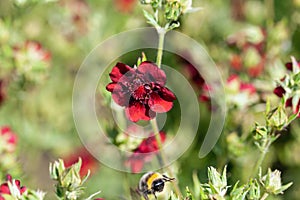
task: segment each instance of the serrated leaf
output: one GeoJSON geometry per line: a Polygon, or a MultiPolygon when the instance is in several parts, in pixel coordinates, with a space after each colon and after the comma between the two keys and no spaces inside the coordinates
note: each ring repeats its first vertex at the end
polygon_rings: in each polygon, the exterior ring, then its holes
{"type": "Polygon", "coordinates": [[[145,10],[143,10],[144,15],[147,20],[149,20],[146,22],[152,25],[156,28],[160,28],[159,24],[158,24],[153,15],[152,15],[145,10]]]}

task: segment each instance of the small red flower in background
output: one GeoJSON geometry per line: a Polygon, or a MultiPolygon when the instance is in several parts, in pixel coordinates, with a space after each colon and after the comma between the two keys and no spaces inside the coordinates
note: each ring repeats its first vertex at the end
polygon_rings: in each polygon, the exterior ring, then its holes
{"type": "Polygon", "coordinates": [[[230,56],[230,64],[232,68],[236,71],[240,72],[241,71],[245,71],[249,76],[253,77],[257,77],[263,72],[266,61],[266,54],[265,50],[267,32],[261,28],[253,28],[251,29],[246,29],[236,33],[230,36],[227,41],[229,45],[237,48],[239,52],[235,53],[230,56]],[[254,38],[260,38],[258,39],[252,39],[254,38]]]}
{"type": "MultiPolygon", "coordinates": [[[[72,22],[70,23],[68,28],[70,28],[68,31],[64,30],[63,34],[67,36],[65,37],[71,41],[74,40],[75,36],[79,34],[79,35],[83,35],[87,33],[89,29],[88,23],[88,19],[90,12],[90,8],[87,1],[85,0],[65,0],[58,2],[66,9],[66,13],[68,13],[68,17],[66,20],[72,22]]],[[[63,27],[66,28],[68,27],[63,27]]]]}
{"type": "Polygon", "coordinates": [[[28,60],[39,61],[49,62],[51,58],[51,53],[43,49],[41,44],[37,42],[31,41],[26,41],[24,45],[23,46],[19,46],[15,48],[15,55],[16,59],[20,59],[22,60],[27,58],[28,60]]]}
{"type": "Polygon", "coordinates": [[[256,93],[256,89],[253,84],[249,83],[242,82],[239,77],[238,75],[231,75],[227,80],[227,88],[234,91],[242,92],[246,92],[250,94],[251,95],[256,93]]]}
{"type": "MultiPolygon", "coordinates": [[[[126,165],[130,167],[132,172],[135,173],[140,173],[143,168],[144,164],[151,161],[153,156],[153,154],[149,155],[146,154],[149,153],[154,153],[158,151],[159,150],[159,146],[155,136],[152,134],[153,135],[143,140],[138,147],[134,150],[132,155],[129,158],[126,163],[126,165]]],[[[161,131],[160,134],[161,141],[162,143],[164,142],[166,138],[166,134],[165,133],[161,131]]]]}
{"type": "Polygon", "coordinates": [[[166,76],[163,70],[159,69],[154,63],[148,62],[143,62],[136,68],[132,68],[122,63],[117,63],[113,68],[110,74],[109,73],[112,82],[107,85],[106,88],[108,91],[112,92],[112,98],[117,104],[121,106],[125,106],[125,110],[127,118],[132,121],[136,122],[140,120],[149,120],[155,117],[157,113],[163,113],[169,111],[173,106],[173,102],[176,98],[172,91],[165,87],[166,81],[166,76]]]}
{"type": "MultiPolygon", "coordinates": [[[[228,105],[231,105],[236,106],[240,108],[244,108],[258,101],[258,96],[256,92],[256,89],[254,85],[250,83],[246,83],[240,80],[239,76],[237,75],[231,75],[227,80],[225,86],[224,84],[224,88],[226,92],[226,100],[228,105]]],[[[204,102],[210,102],[210,97],[209,92],[213,90],[210,86],[206,84],[206,85],[203,86],[203,92],[200,97],[200,100],[204,102]]]]}
{"type": "MultiPolygon", "coordinates": [[[[298,95],[294,95],[294,92],[297,94],[297,92],[299,92],[299,85],[295,87],[294,86],[290,86],[297,91],[290,91],[292,92],[289,93],[291,93],[286,100],[285,105],[286,107],[290,107],[292,108],[294,113],[299,113],[298,116],[299,118],[300,116],[299,110],[300,108],[300,100],[298,96],[298,95]],[[297,103],[294,103],[295,102],[297,103]]],[[[278,85],[273,91],[274,94],[281,98],[286,94],[286,91],[282,85],[278,85]]],[[[289,71],[293,71],[293,63],[291,62],[289,62],[285,64],[286,69],[289,71]]],[[[283,85],[288,84],[290,83],[286,83],[287,76],[284,77],[280,79],[280,81],[283,85]]],[[[296,62],[299,68],[300,68],[300,62],[296,62]]],[[[298,84],[295,81],[292,81],[294,85],[295,83],[298,84]]]]}
{"type": "Polygon", "coordinates": [[[36,81],[42,80],[46,77],[47,73],[46,73],[48,69],[50,66],[51,55],[49,51],[45,50],[40,43],[32,41],[28,41],[24,43],[19,45],[14,48],[14,57],[17,75],[23,75],[27,80],[36,81]]]}
{"type": "Polygon", "coordinates": [[[70,155],[63,159],[66,167],[69,167],[74,164],[78,162],[79,158],[80,157],[82,161],[82,165],[80,171],[80,175],[81,177],[85,176],[88,173],[89,169],[91,173],[92,173],[96,172],[99,167],[99,164],[97,160],[83,147],[84,148],[80,148],[74,151],[74,153],[70,155]]]}
{"type": "Polygon", "coordinates": [[[0,79],[0,105],[3,103],[6,97],[6,93],[5,88],[4,81],[0,79]]]}
{"type": "MultiPolygon", "coordinates": [[[[13,152],[15,150],[17,142],[17,135],[14,133],[12,131],[9,126],[2,126],[4,127],[0,127],[0,144],[2,144],[4,148],[3,149],[9,152],[13,152]]],[[[1,148],[2,150],[2,147],[1,148]]]]}
{"type": "Polygon", "coordinates": [[[136,3],[136,0],[114,0],[114,4],[116,8],[120,11],[124,13],[131,12],[133,9],[136,3]]]}
{"type": "Polygon", "coordinates": [[[7,181],[4,183],[0,185],[0,200],[5,200],[5,198],[1,195],[6,194],[10,195],[12,194],[9,187],[8,182],[12,184],[13,189],[17,189],[15,190],[13,190],[15,191],[13,192],[18,191],[19,194],[13,194],[19,197],[20,196],[27,190],[25,186],[20,186],[20,181],[18,180],[13,180],[11,175],[7,175],[7,181]]]}
{"type": "Polygon", "coordinates": [[[202,85],[203,87],[205,81],[204,80],[202,76],[201,76],[199,72],[192,64],[189,63],[184,65],[184,71],[185,69],[187,73],[192,82],[198,87],[196,88],[202,88],[202,85]]]}

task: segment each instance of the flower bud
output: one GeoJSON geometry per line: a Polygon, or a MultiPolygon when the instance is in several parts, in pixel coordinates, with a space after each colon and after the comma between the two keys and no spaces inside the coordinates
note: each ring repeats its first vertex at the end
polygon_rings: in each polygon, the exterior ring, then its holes
{"type": "Polygon", "coordinates": [[[169,2],[166,4],[165,13],[166,19],[171,22],[175,21],[179,21],[178,20],[182,13],[182,8],[181,4],[177,1],[172,1],[174,2],[169,2]]]}
{"type": "Polygon", "coordinates": [[[277,129],[277,130],[281,130],[286,126],[288,122],[288,118],[283,107],[281,106],[278,107],[271,111],[267,114],[267,121],[268,125],[277,129]]]}
{"type": "Polygon", "coordinates": [[[265,189],[268,193],[276,195],[279,194],[283,194],[283,190],[284,191],[289,188],[292,184],[293,183],[289,183],[285,185],[282,185],[281,180],[281,172],[278,170],[276,170],[272,172],[271,169],[268,169],[268,173],[264,176],[260,180],[263,185],[265,189]]]}
{"type": "Polygon", "coordinates": [[[222,175],[214,168],[213,167],[209,167],[208,172],[208,176],[210,184],[213,186],[217,193],[219,195],[223,197],[226,193],[228,188],[227,183],[226,171],[226,167],[225,165],[222,175]]]}

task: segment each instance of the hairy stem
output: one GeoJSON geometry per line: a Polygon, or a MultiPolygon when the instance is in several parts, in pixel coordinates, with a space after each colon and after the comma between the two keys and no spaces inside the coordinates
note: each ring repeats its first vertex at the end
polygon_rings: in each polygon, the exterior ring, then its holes
{"type": "Polygon", "coordinates": [[[258,160],[257,161],[254,168],[253,172],[253,176],[254,178],[257,174],[259,170],[259,169],[263,163],[263,162],[268,151],[270,146],[272,143],[271,137],[267,137],[269,138],[266,138],[262,145],[261,152],[261,153],[258,160]]]}
{"type": "Polygon", "coordinates": [[[159,68],[161,68],[162,57],[163,55],[164,40],[166,32],[167,31],[163,28],[158,28],[157,30],[159,38],[158,45],[158,49],[156,63],[159,68]]]}
{"type": "MultiPolygon", "coordinates": [[[[166,157],[163,151],[162,150],[162,143],[156,118],[155,118],[151,120],[151,125],[154,132],[155,138],[157,142],[158,146],[160,150],[159,153],[162,159],[162,167],[164,167],[165,166],[167,162],[166,157]]],[[[177,195],[177,196],[181,198],[182,196],[181,192],[178,185],[177,185],[176,181],[172,181],[173,186],[177,195]]],[[[166,167],[166,169],[168,173],[172,178],[175,177],[172,171],[169,167],[166,167]]]]}

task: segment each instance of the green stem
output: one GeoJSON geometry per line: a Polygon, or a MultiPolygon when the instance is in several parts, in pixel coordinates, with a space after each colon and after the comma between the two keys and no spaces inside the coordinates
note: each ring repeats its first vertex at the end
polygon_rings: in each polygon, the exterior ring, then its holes
{"type": "Polygon", "coordinates": [[[265,200],[269,195],[266,191],[260,200],[265,200]]]}
{"type": "Polygon", "coordinates": [[[162,58],[163,54],[164,40],[166,32],[167,31],[163,28],[157,28],[158,36],[159,34],[158,49],[156,63],[159,68],[161,67],[162,58]]]}
{"type": "Polygon", "coordinates": [[[267,11],[267,16],[269,20],[273,23],[274,17],[274,1],[272,0],[265,0],[265,4],[267,11]]]}
{"type": "Polygon", "coordinates": [[[123,182],[124,192],[126,195],[126,196],[130,197],[131,196],[130,192],[130,188],[129,185],[130,187],[129,180],[127,172],[122,173],[124,174],[124,181],[123,182]]]}
{"type": "Polygon", "coordinates": [[[254,178],[257,174],[259,170],[259,169],[263,163],[263,162],[268,151],[271,144],[272,144],[272,140],[271,137],[267,137],[263,143],[260,156],[255,165],[253,172],[253,176],[254,178]]]}
{"type": "MultiPolygon", "coordinates": [[[[162,159],[162,167],[166,165],[167,162],[166,157],[163,151],[162,150],[162,143],[158,127],[156,118],[155,118],[151,120],[151,125],[154,132],[155,137],[158,144],[159,149],[160,149],[159,153],[162,159]]],[[[178,185],[177,185],[176,181],[172,181],[173,186],[178,197],[181,198],[183,197],[178,185]]],[[[169,176],[174,177],[175,177],[172,171],[169,167],[166,167],[166,168],[168,172],[169,176]]]]}
{"type": "MultiPolygon", "coordinates": [[[[151,120],[151,125],[154,132],[155,137],[158,144],[159,149],[160,149],[159,153],[161,157],[162,167],[166,165],[167,161],[164,153],[162,150],[162,143],[156,118],[155,118],[151,120]]],[[[157,58],[156,63],[159,69],[161,66],[163,53],[164,41],[166,30],[163,28],[157,28],[157,30],[159,38],[158,47],[157,58]]],[[[175,181],[172,181],[173,186],[178,197],[182,199],[182,195],[178,185],[177,185],[175,181]]],[[[172,171],[169,167],[166,167],[166,168],[168,172],[171,177],[175,177],[172,171]]]]}

